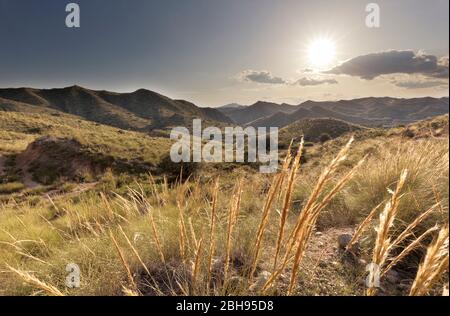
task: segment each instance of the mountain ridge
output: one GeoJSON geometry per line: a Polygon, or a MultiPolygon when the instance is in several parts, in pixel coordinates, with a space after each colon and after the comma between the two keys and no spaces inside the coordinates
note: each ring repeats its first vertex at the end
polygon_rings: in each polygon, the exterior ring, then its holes
{"type": "Polygon", "coordinates": [[[47,89],[21,88],[12,88],[0,89],[0,109],[6,111],[29,112],[53,112],[57,111],[78,116],[84,119],[120,128],[141,131],[151,131],[157,129],[166,129],[175,126],[192,124],[194,117],[219,124],[224,123],[229,124],[233,121],[216,109],[208,108],[201,108],[190,102],[183,100],[175,100],[150,90],[142,89],[127,93],[120,93],[103,90],[92,90],[75,85],[71,87],[47,89]]]}
{"type": "Polygon", "coordinates": [[[166,131],[175,126],[185,126],[190,127],[194,118],[202,119],[206,125],[223,126],[233,124],[245,126],[264,127],[270,126],[282,128],[300,119],[331,118],[345,121],[349,123],[370,127],[391,126],[406,124],[440,115],[449,114],[449,97],[434,98],[430,97],[409,98],[371,97],[333,101],[315,101],[309,100],[296,105],[263,101],[258,101],[251,105],[246,106],[235,103],[216,108],[208,107],[200,107],[189,101],[173,99],[153,91],[145,89],[138,89],[132,92],[121,93],[104,90],[92,90],[76,85],[64,88],[40,89],[24,87],[18,88],[0,88],[0,110],[7,111],[55,113],[61,112],[74,115],[87,120],[124,129],[146,132],[166,131]]]}
{"type": "Polygon", "coordinates": [[[219,109],[239,124],[258,127],[271,126],[283,127],[299,119],[306,118],[331,118],[343,120],[350,123],[368,126],[393,126],[397,124],[405,124],[448,113],[449,101],[448,97],[437,98],[429,97],[415,98],[367,97],[357,99],[333,101],[306,101],[297,105],[289,105],[266,102],[259,101],[252,105],[245,108],[219,109]]]}

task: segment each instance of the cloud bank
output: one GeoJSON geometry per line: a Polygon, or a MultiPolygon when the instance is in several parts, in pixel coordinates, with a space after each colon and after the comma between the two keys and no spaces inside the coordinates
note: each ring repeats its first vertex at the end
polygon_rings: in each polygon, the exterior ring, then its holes
{"type": "Polygon", "coordinates": [[[418,74],[432,78],[448,78],[449,74],[449,56],[440,58],[420,52],[416,53],[410,50],[391,50],[359,56],[348,60],[333,68],[324,72],[330,74],[355,76],[363,79],[370,80],[382,75],[395,74],[418,74]]]}
{"type": "Polygon", "coordinates": [[[302,86],[314,86],[324,84],[337,84],[338,82],[334,79],[315,79],[303,77],[295,82],[295,84],[302,86]]]}
{"type": "Polygon", "coordinates": [[[448,82],[436,80],[411,80],[403,81],[393,80],[392,83],[393,84],[398,87],[408,89],[421,89],[437,87],[441,87],[443,88],[448,86],[448,82]]]}
{"type": "Polygon", "coordinates": [[[238,74],[238,80],[246,82],[252,82],[261,84],[284,85],[290,85],[311,86],[315,86],[323,84],[337,84],[338,82],[334,79],[319,79],[304,77],[296,81],[288,80],[275,76],[270,72],[265,70],[261,71],[249,70],[245,70],[238,74]]]}

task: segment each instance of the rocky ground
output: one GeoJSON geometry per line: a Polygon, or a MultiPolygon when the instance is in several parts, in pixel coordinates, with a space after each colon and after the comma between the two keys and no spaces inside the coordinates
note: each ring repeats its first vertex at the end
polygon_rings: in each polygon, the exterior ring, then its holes
{"type": "MultiPolygon", "coordinates": [[[[341,296],[364,295],[366,287],[365,282],[368,275],[366,268],[370,259],[368,256],[360,253],[356,255],[350,253],[344,250],[346,245],[350,241],[353,230],[352,226],[342,228],[331,228],[324,231],[314,233],[301,266],[299,277],[298,294],[306,296],[341,296]]],[[[377,295],[383,296],[394,295],[402,295],[407,294],[411,284],[413,276],[403,272],[392,269],[386,276],[381,279],[381,285],[377,295]]],[[[289,286],[289,278],[287,274],[281,276],[278,283],[278,290],[282,291],[289,286]]],[[[271,274],[267,271],[263,271],[259,274],[261,279],[265,279],[271,274]]],[[[256,283],[263,283],[263,280],[257,280],[256,283]]]]}

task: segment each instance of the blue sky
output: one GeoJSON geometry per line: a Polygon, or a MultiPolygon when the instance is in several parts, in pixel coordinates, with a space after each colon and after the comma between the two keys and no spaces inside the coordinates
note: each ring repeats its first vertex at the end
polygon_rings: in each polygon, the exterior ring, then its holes
{"type": "Polygon", "coordinates": [[[76,84],[95,89],[106,89],[116,91],[131,91],[141,88],[151,89],[175,98],[187,99],[201,106],[216,106],[233,102],[249,104],[259,100],[296,103],[308,99],[333,99],[388,95],[406,97],[427,95],[438,96],[448,95],[448,81],[445,77],[445,68],[448,74],[448,54],[449,2],[445,0],[422,1],[418,0],[376,1],[381,7],[381,28],[373,29],[365,25],[365,5],[371,1],[351,0],[335,1],[263,0],[78,0],[81,10],[81,26],[78,30],[65,27],[65,5],[71,1],[51,0],[0,0],[0,87],[26,86],[39,87],[60,87],[76,84]],[[308,53],[312,43],[324,38],[333,42],[334,52],[333,63],[326,69],[312,69],[308,53]],[[379,68],[392,64],[393,57],[401,59],[404,67],[392,73],[388,70],[369,79],[363,73],[346,72],[359,55],[370,66],[373,60],[385,62],[379,68]],[[434,68],[425,70],[410,64],[420,60],[427,66],[431,58],[434,68]],[[351,61],[346,67],[335,68],[343,63],[351,61]],[[395,56],[383,52],[398,51],[395,56]],[[411,56],[405,53],[410,50],[415,53],[411,56]],[[439,70],[444,76],[434,75],[439,70]]]}

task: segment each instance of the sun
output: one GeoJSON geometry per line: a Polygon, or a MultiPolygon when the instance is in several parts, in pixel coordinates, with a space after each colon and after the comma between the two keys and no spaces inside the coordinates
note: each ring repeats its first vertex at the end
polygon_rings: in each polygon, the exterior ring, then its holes
{"type": "Polygon", "coordinates": [[[310,42],[308,46],[307,50],[310,66],[316,69],[321,69],[331,65],[335,59],[336,55],[336,46],[334,41],[328,38],[318,38],[310,42]]]}

